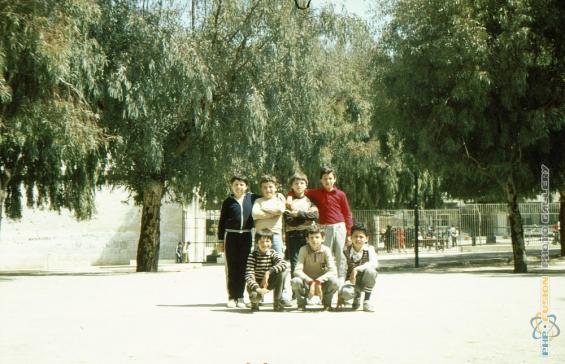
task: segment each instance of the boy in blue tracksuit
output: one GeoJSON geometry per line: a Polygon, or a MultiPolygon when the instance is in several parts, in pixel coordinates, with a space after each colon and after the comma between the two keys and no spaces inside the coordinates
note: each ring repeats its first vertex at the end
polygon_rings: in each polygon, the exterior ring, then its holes
{"type": "Polygon", "coordinates": [[[244,300],[245,280],[245,271],[247,263],[247,259],[251,251],[252,241],[251,231],[253,227],[252,209],[255,201],[259,196],[253,193],[247,192],[248,186],[248,180],[244,176],[236,175],[231,178],[230,182],[230,186],[233,193],[223,201],[218,228],[218,243],[224,244],[226,280],[228,295],[227,307],[232,308],[236,307],[241,308],[245,308],[244,300]]]}

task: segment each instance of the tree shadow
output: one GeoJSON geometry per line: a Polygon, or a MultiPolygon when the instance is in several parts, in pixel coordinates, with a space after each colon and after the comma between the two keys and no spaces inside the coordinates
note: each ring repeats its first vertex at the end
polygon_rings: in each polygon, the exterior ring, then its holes
{"type": "Polygon", "coordinates": [[[131,274],[136,272],[58,272],[41,271],[37,272],[4,272],[0,273],[0,280],[2,280],[6,277],[29,277],[52,276],[115,276],[131,274]]]}
{"type": "Polygon", "coordinates": [[[385,275],[398,274],[411,274],[415,273],[428,274],[462,274],[485,275],[489,275],[495,277],[533,277],[546,275],[551,276],[561,276],[565,275],[565,269],[539,270],[538,269],[532,270],[526,273],[514,273],[513,266],[494,266],[490,265],[485,267],[447,267],[425,266],[420,266],[419,268],[409,267],[397,267],[394,269],[389,269],[382,271],[379,270],[379,274],[385,275]]]}
{"type": "Polygon", "coordinates": [[[201,303],[197,304],[192,304],[174,305],[160,304],[156,306],[161,307],[168,307],[187,308],[193,308],[210,307],[208,308],[217,307],[226,307],[225,303],[201,303]]]}

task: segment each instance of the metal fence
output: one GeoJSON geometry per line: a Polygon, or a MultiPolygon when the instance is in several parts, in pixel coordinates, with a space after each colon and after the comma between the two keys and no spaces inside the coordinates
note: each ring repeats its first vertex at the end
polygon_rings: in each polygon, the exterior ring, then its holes
{"type": "MultiPolygon", "coordinates": [[[[507,204],[469,204],[450,209],[441,209],[419,210],[419,234],[418,238],[423,248],[441,250],[462,245],[476,245],[496,243],[510,243],[510,223],[508,217],[507,204]]],[[[414,210],[357,210],[352,212],[355,220],[364,222],[370,229],[375,246],[387,251],[398,250],[402,251],[413,247],[415,241],[414,210]]],[[[523,224],[526,245],[541,244],[541,203],[520,203],[519,207],[523,224]]],[[[549,228],[549,239],[557,239],[557,232],[555,227],[559,219],[559,203],[551,203],[549,211],[549,223],[553,228],[549,228]]]]}
{"type": "MultiPolygon", "coordinates": [[[[510,226],[506,204],[468,204],[455,208],[445,209],[419,210],[419,246],[424,250],[429,252],[442,251],[467,245],[500,244],[510,244],[510,226]]],[[[363,222],[369,229],[369,240],[380,252],[412,252],[415,243],[414,210],[401,209],[397,210],[352,210],[354,221],[363,222]]],[[[207,211],[205,217],[184,217],[193,220],[190,225],[205,231],[191,244],[190,257],[191,262],[200,262],[213,261],[212,256],[216,248],[219,211],[207,211]]],[[[526,246],[541,245],[541,203],[520,203],[519,207],[523,222],[526,246]]],[[[559,203],[551,203],[549,211],[549,239],[554,240],[558,238],[555,228],[559,218],[559,203]]]]}

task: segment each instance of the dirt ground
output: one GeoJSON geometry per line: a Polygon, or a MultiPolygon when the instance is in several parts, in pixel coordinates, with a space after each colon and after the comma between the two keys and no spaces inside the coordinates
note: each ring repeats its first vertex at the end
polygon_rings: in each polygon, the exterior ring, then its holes
{"type": "MultiPolygon", "coordinates": [[[[457,271],[385,271],[380,274],[373,297],[376,312],[300,312],[292,310],[274,314],[268,299],[260,312],[252,313],[247,310],[225,308],[225,288],[223,266],[205,266],[175,272],[145,273],[130,273],[116,267],[84,273],[0,273],[0,364],[131,363],[238,363],[242,364],[319,363],[565,363],[565,333],[549,342],[549,358],[541,357],[541,342],[532,338],[531,320],[540,309],[541,274],[511,274],[509,267],[470,267],[457,271]]],[[[550,312],[556,315],[556,324],[565,329],[565,273],[557,268],[550,275],[550,312]]]]}

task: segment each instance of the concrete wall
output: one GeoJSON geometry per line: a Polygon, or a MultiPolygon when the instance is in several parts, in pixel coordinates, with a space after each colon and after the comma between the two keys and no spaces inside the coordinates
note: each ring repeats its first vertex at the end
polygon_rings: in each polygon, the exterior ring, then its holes
{"type": "MultiPolygon", "coordinates": [[[[104,189],[96,194],[96,204],[97,212],[91,220],[79,222],[69,212],[64,211],[59,214],[53,211],[25,209],[21,220],[17,221],[6,219],[2,221],[0,240],[0,270],[37,270],[71,269],[94,265],[104,265],[127,264],[136,257],[141,215],[141,208],[133,203],[124,189],[104,189]]],[[[176,246],[182,238],[183,222],[183,211],[180,205],[165,203],[161,211],[161,240],[160,259],[174,259],[176,246]]]]}

